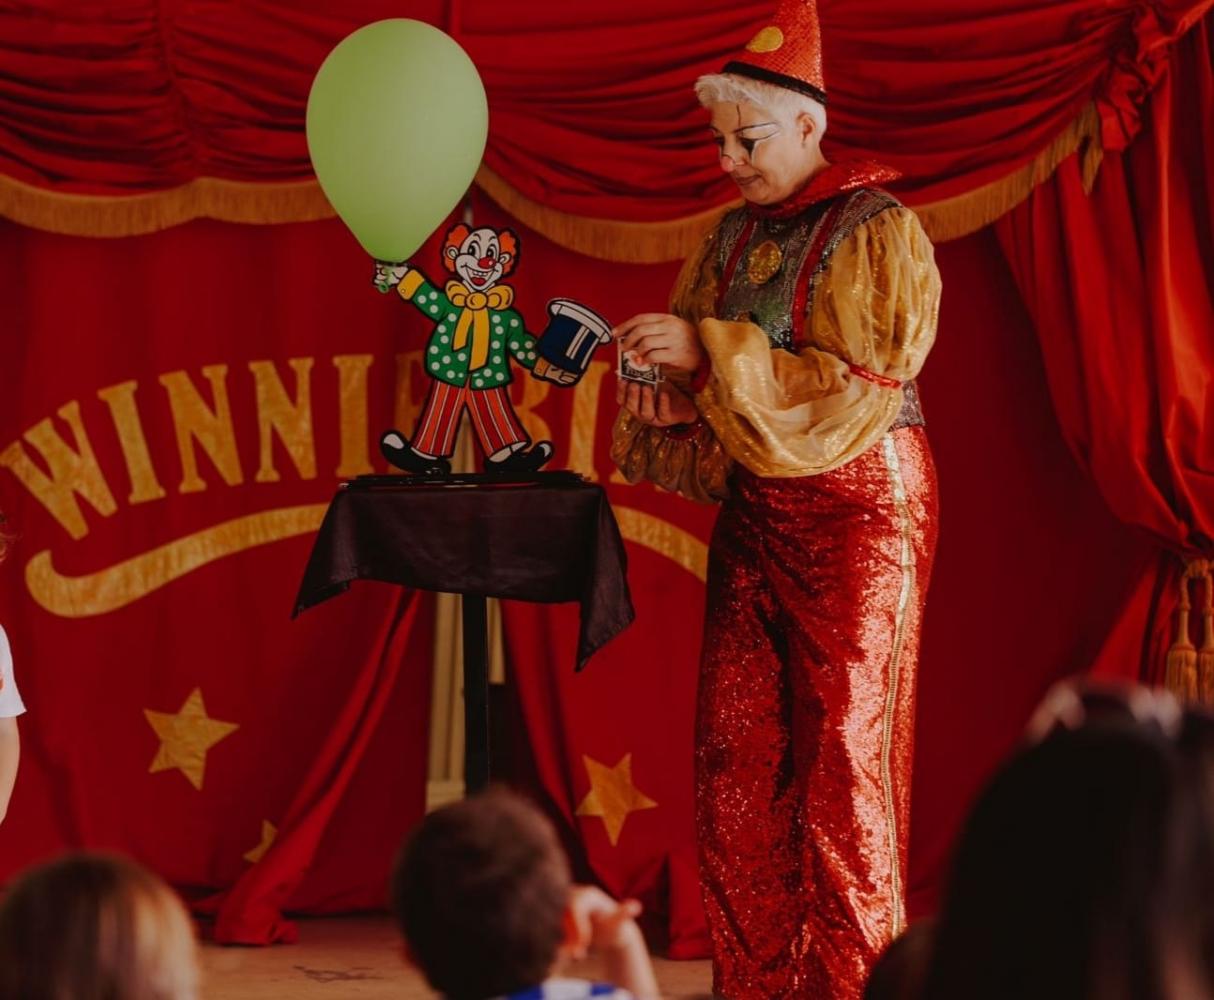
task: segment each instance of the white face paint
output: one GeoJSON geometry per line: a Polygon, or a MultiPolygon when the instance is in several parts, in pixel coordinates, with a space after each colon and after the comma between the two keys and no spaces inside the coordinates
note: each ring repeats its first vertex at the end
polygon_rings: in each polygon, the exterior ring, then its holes
{"type": "Polygon", "coordinates": [[[790,122],[751,103],[722,102],[710,105],[711,122],[710,127],[721,167],[737,185],[744,199],[756,204],[778,204],[801,188],[823,163],[818,143],[820,138],[811,117],[803,112],[790,122]]]}
{"type": "Polygon", "coordinates": [[[498,234],[491,228],[481,228],[472,231],[458,247],[448,247],[447,253],[454,263],[454,270],[466,287],[474,291],[484,291],[500,281],[512,255],[501,251],[498,234]]]}

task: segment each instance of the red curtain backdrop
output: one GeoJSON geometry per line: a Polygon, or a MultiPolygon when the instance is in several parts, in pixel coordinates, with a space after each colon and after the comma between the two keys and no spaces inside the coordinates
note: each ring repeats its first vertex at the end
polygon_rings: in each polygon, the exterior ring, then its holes
{"type": "MultiPolygon", "coordinates": [[[[325,912],[380,904],[389,854],[423,807],[431,615],[423,597],[367,585],[290,623],[286,618],[318,514],[340,478],[381,466],[373,442],[385,426],[410,426],[422,388],[423,325],[396,299],[369,290],[369,263],[338,221],[255,227],[198,221],[150,235],[103,241],[2,224],[0,290],[6,309],[0,382],[0,501],[22,538],[0,575],[0,607],[29,707],[24,768],[0,841],[0,877],[65,846],[108,846],[134,853],[188,891],[227,941],[287,940],[281,911],[325,912]]],[[[927,910],[960,815],[1050,679],[1101,662],[1139,663],[1159,539],[1200,549],[1209,468],[1196,433],[1208,406],[1195,364],[1210,250],[1208,188],[1209,136],[1178,123],[1209,119],[1209,67],[1193,61],[1154,102],[1147,133],[1108,160],[1093,203],[1085,203],[1075,160],[1000,232],[1016,282],[990,229],[939,248],[945,291],[939,341],[922,382],[940,472],[944,525],[924,636],[912,845],[912,908],[927,910]],[[1053,276],[1130,302],[1074,301],[1053,276]],[[1161,275],[1182,289],[1183,314],[1164,314],[1161,275]],[[1158,103],[1187,96],[1174,130],[1164,131],[1158,103]],[[1126,439],[1138,444],[1128,471],[1115,451],[1126,439]]],[[[307,219],[325,211],[309,198],[301,119],[311,74],[333,43],[357,25],[386,16],[417,16],[455,31],[483,70],[492,106],[488,168],[522,198],[559,212],[618,220],[676,219],[727,199],[687,88],[762,24],[768,4],[460,5],[151,3],[40,5],[9,13],[0,29],[0,212],[57,230],[99,233],[183,183],[178,218],[307,219]]],[[[557,442],[557,461],[604,481],[629,543],[638,622],[575,677],[572,608],[506,607],[509,671],[535,759],[536,791],[557,817],[580,866],[616,892],[642,895],[675,955],[703,952],[690,816],[691,713],[702,596],[698,573],[713,511],[611,480],[606,448],[612,388],[605,362],[572,393],[520,378],[514,394],[528,428],[557,442]]],[[[1087,137],[1116,152],[1139,130],[1139,103],[1166,74],[1174,41],[1210,3],[1046,3],[997,16],[976,2],[909,7],[843,1],[822,4],[834,154],[875,153],[905,171],[902,192],[918,202],[969,198],[1030,163],[1046,171],[1087,137]]],[[[517,300],[535,330],[550,296],[579,297],[614,319],[663,304],[676,267],[611,263],[568,252],[474,193],[477,220],[515,223],[524,237],[517,300]]],[[[1011,195],[959,209],[966,232],[1011,195]]],[[[154,206],[137,225],[152,229],[166,218],[154,206]]],[[[415,259],[435,269],[434,241],[415,259]]]]}
{"type": "Polygon", "coordinates": [[[1052,399],[1068,446],[1116,517],[1148,534],[1168,552],[1145,574],[1122,617],[1128,627],[1114,633],[1098,669],[1111,674],[1163,681],[1164,654],[1175,633],[1172,619],[1183,558],[1209,558],[1214,552],[1214,447],[1207,426],[1214,409],[1214,180],[1214,139],[1207,125],[1214,120],[1214,27],[1208,17],[1183,39],[1151,99],[1140,137],[1125,153],[1106,156],[1093,194],[1085,195],[1071,161],[996,227],[1032,317],[1046,361],[1052,399]]]}
{"type": "MultiPolygon", "coordinates": [[[[239,941],[285,935],[278,908],[310,912],[378,905],[390,852],[423,806],[430,639],[426,612],[402,616],[393,590],[365,584],[290,623],[287,617],[309,545],[307,534],[235,552],[113,611],[84,617],[44,608],[30,593],[25,568],[44,549],[64,577],[96,573],[162,545],[242,516],[328,500],[342,463],[393,422],[408,425],[423,383],[416,361],[425,333],[409,308],[369,287],[369,262],[338,222],[259,228],[199,222],[152,236],[110,242],[64,237],[8,226],[0,243],[0,288],[14,328],[0,372],[0,453],[16,446],[43,465],[27,434],[46,419],[67,448],[81,445],[58,413],[72,400],[116,505],[109,517],[78,501],[89,533],[77,541],[6,467],[0,470],[0,501],[22,538],[0,575],[0,619],[11,634],[29,714],[23,728],[27,751],[10,817],[0,828],[0,875],[66,846],[108,846],[132,852],[199,897],[235,886],[222,928],[239,941]],[[192,444],[204,490],[186,493],[164,374],[182,371],[213,407],[212,365],[222,365],[243,481],[230,487],[200,445],[192,444]],[[279,482],[256,482],[261,452],[256,384],[248,363],[269,360],[292,400],[299,396],[291,359],[307,359],[317,473],[305,479],[275,436],[270,454],[279,482]],[[161,746],[143,711],[177,712],[198,687],[209,717],[241,726],[207,751],[201,790],[179,769],[149,772],[161,746]],[[97,392],[132,381],[152,467],[166,496],[138,503],[111,412],[97,392]],[[367,357],[367,417],[347,398],[345,424],[335,357],[367,357]],[[260,843],[264,820],[280,829],[278,847],[255,866],[243,856],[260,843]],[[392,656],[404,659],[393,683],[392,656]]],[[[922,382],[949,530],[942,534],[923,653],[912,882],[923,909],[971,791],[1014,739],[1024,716],[1051,678],[1086,664],[1139,557],[1134,538],[1106,515],[1062,448],[1026,318],[991,238],[983,234],[939,249],[946,286],[940,340],[922,382]]],[[[582,867],[618,892],[645,897],[678,954],[694,954],[703,944],[692,849],[691,723],[702,597],[701,582],[683,564],[707,538],[714,512],[653,490],[611,482],[605,435],[614,411],[611,378],[591,378],[572,393],[521,380],[515,397],[533,433],[550,433],[558,448],[555,463],[598,476],[627,528],[637,624],[574,675],[576,609],[506,605],[507,652],[541,777],[540,794],[558,816],[582,867]],[[629,754],[633,786],[658,806],[629,813],[613,845],[602,817],[574,815],[592,790],[586,758],[612,769],[629,754]]],[[[548,297],[572,294],[615,318],[664,300],[676,267],[611,264],[578,257],[521,228],[524,249],[516,284],[523,315],[539,327],[548,297]]],[[[480,222],[510,221],[479,197],[473,209],[480,222]]],[[[439,260],[432,244],[417,260],[439,260]]]]}

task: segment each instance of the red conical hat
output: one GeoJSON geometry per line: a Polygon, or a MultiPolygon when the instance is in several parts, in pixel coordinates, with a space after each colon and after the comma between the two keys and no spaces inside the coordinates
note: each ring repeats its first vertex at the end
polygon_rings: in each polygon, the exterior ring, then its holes
{"type": "Polygon", "coordinates": [[[781,0],[771,22],[756,33],[739,56],[725,65],[723,71],[778,85],[807,95],[825,105],[826,99],[822,69],[821,35],[815,0],[781,0]]]}

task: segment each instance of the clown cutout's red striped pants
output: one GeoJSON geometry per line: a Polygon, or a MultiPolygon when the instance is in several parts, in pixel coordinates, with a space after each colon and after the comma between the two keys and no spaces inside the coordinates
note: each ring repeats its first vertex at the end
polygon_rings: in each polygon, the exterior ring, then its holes
{"type": "Polygon", "coordinates": [[[427,455],[446,457],[452,454],[461,416],[466,408],[470,415],[477,438],[486,456],[491,457],[506,449],[514,450],[529,440],[514,412],[506,388],[472,389],[467,386],[457,387],[441,381],[434,381],[414,431],[412,445],[415,450],[427,455]]]}

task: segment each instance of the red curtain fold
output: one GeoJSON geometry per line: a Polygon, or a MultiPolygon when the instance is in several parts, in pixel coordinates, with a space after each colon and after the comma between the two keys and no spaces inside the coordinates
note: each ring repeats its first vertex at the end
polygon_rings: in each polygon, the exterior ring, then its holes
{"type": "MultiPolygon", "coordinates": [[[[283,912],[295,899],[306,874],[318,858],[320,847],[393,698],[411,644],[421,645],[429,628],[418,625],[418,615],[432,610],[433,604],[420,593],[406,591],[399,594],[374,643],[367,667],[359,672],[349,698],[338,708],[332,725],[290,803],[275,838],[264,855],[240,877],[232,888],[195,907],[196,911],[215,915],[214,940],[227,944],[291,943],[298,939],[294,924],[284,919],[283,912]]],[[[415,677],[407,677],[412,697],[425,704],[426,686],[415,677]]]]}
{"type": "MultiPolygon", "coordinates": [[[[1106,156],[1092,195],[1085,195],[1072,160],[996,228],[1032,317],[1045,355],[1052,399],[1067,443],[1111,509],[1123,521],[1149,533],[1163,548],[1188,558],[1214,555],[1214,443],[1207,430],[1214,411],[1214,171],[1214,139],[1207,124],[1214,120],[1214,22],[1207,16],[1176,47],[1167,71],[1151,68],[1159,83],[1145,112],[1142,134],[1124,153],[1106,156]]],[[[1175,588],[1145,581],[1126,613],[1144,624],[1153,619],[1147,644],[1133,634],[1106,647],[1101,670],[1160,680],[1175,588]]],[[[1165,580],[1174,580],[1181,563],[1173,557],[1160,566],[1165,580]]]]}
{"type": "MultiPolygon", "coordinates": [[[[697,74],[717,69],[764,21],[773,4],[650,0],[610,5],[386,2],[222,4],[206,0],[111,3],[59,0],[8,11],[0,38],[0,173],[60,193],[126,194],[168,189],[202,176],[245,181],[293,181],[311,177],[303,132],[304,107],[312,76],[332,45],[358,26],[380,18],[410,16],[453,32],[479,66],[489,94],[491,121],[485,164],[527,197],[563,212],[625,221],[684,217],[737,196],[716,167],[690,87],[697,74]]],[[[828,145],[836,156],[876,156],[904,172],[901,192],[916,204],[953,197],[1000,178],[1032,160],[1094,99],[1102,107],[1105,143],[1120,149],[1135,131],[1135,106],[1157,77],[1170,43],[1212,0],[1065,0],[994,11],[979,0],[943,0],[908,6],[873,0],[822,2],[827,85],[832,99],[828,145]]]]}

